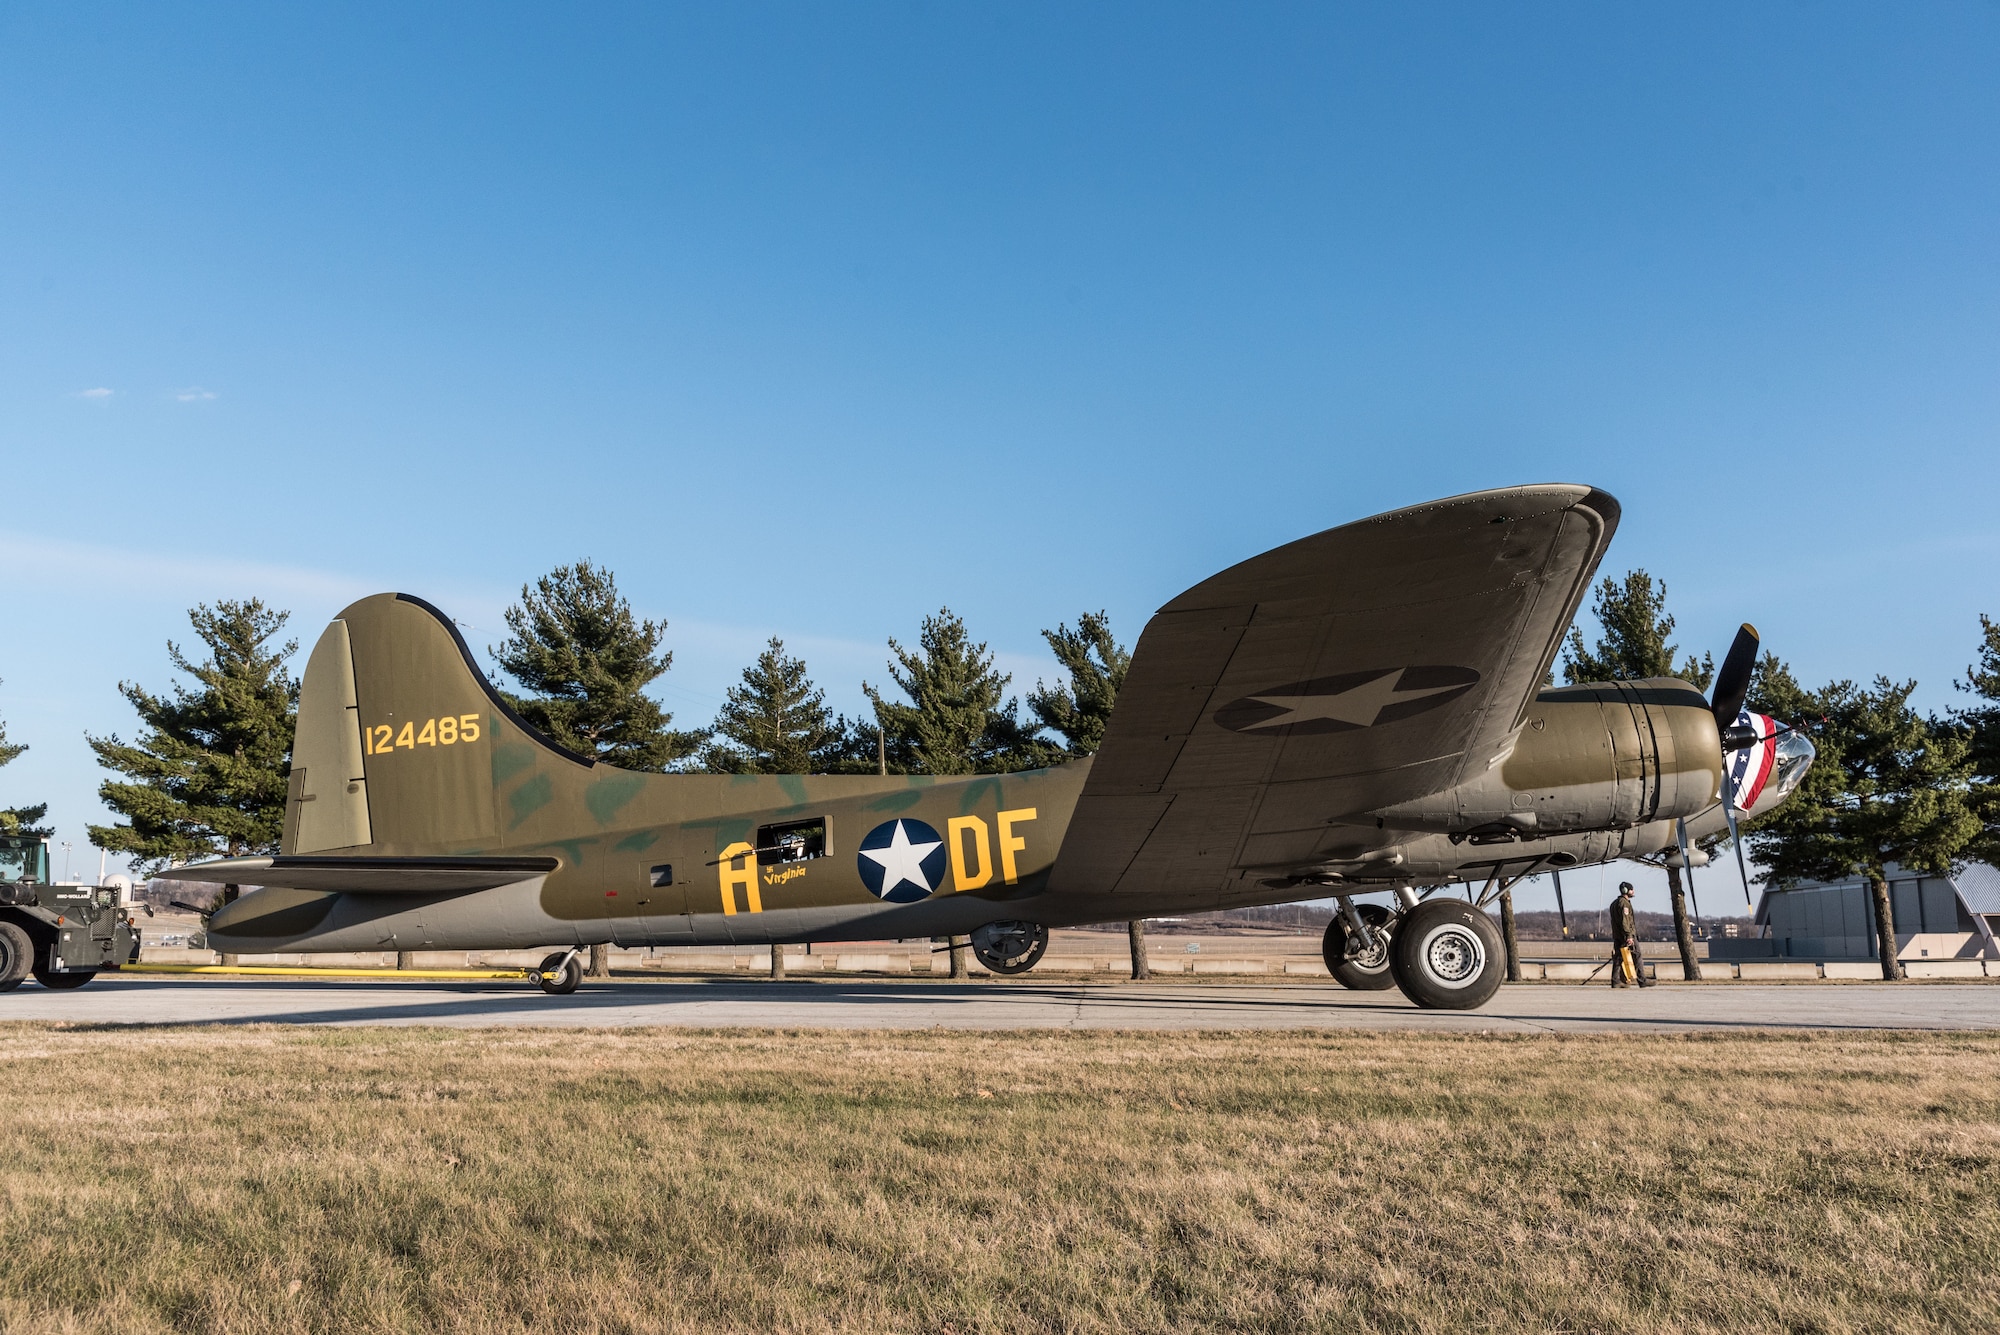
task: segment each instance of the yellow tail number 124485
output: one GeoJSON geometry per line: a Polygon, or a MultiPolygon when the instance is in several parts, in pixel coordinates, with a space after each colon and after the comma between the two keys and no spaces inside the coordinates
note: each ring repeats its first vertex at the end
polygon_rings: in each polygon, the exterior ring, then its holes
{"type": "Polygon", "coordinates": [[[414,720],[403,723],[399,732],[389,723],[363,729],[366,753],[370,755],[383,754],[397,748],[414,748],[418,746],[446,746],[477,741],[481,734],[479,713],[425,719],[420,726],[414,720]]]}

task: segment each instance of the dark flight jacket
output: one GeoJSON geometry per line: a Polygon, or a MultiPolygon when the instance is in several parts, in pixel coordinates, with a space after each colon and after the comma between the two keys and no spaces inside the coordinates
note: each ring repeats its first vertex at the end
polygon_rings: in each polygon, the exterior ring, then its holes
{"type": "Polygon", "coordinates": [[[1629,946],[1634,940],[1636,921],[1631,899],[1624,896],[1618,896],[1614,900],[1610,913],[1613,944],[1619,947],[1629,946]]]}

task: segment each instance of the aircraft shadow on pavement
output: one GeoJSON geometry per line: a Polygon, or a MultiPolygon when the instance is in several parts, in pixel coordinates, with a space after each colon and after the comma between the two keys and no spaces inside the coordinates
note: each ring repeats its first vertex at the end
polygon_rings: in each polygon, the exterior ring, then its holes
{"type": "MultiPolygon", "coordinates": [[[[592,983],[571,996],[549,997],[524,984],[395,982],[386,984],[291,978],[193,982],[122,978],[113,986],[143,1010],[143,992],[178,995],[184,1006],[229,1008],[229,999],[303,1002],[280,1010],[194,1015],[110,1020],[94,1014],[102,1004],[79,1004],[77,1024],[84,1028],[445,1023],[468,1020],[557,1027],[636,1023],[680,1027],[857,1027],[853,1010],[937,1010],[940,1023],[963,1022],[968,1007],[990,1008],[992,1020],[1014,1028],[1062,1028],[1087,1020],[1106,1028],[1216,1028],[1246,1027],[1463,1029],[1498,1026],[1550,1032],[1713,1031],[1847,1031],[1995,1027],[2000,1015],[1911,1015],[1904,1005],[1850,1018],[1817,1006],[1811,1018],[1758,1013],[1761,990],[1593,998],[1565,989],[1548,997],[1551,1007],[1497,1006],[1475,1011],[1421,1011],[1395,994],[1357,993],[1333,987],[1229,990],[1205,986],[1007,983],[999,985],[857,981],[723,979],[619,980],[592,983]],[[1676,1013],[1608,1012],[1608,1004],[1689,1007],[1676,1013]],[[720,1006],[780,1011],[769,1016],[736,1013],[723,1020],[703,1013],[720,1006]],[[1021,1014],[1034,1010],[1067,1011],[1036,1021],[1021,1014]],[[402,988],[422,989],[406,1001],[391,996],[402,988]],[[1718,1004],[1754,1013],[1716,1013],[1718,1004]]],[[[100,1003],[106,992],[69,993],[80,1002],[100,1003]]]]}

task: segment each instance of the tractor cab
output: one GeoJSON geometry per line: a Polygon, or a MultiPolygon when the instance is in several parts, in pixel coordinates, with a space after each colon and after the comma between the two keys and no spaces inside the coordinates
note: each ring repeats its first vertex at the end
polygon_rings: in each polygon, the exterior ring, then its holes
{"type": "Polygon", "coordinates": [[[29,835],[0,836],[0,993],[18,986],[30,975],[47,988],[66,989],[87,984],[98,972],[138,960],[140,937],[117,887],[51,882],[47,840],[29,835]]]}

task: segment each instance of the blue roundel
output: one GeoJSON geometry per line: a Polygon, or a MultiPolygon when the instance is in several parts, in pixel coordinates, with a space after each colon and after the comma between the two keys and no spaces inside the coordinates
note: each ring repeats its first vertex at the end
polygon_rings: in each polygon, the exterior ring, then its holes
{"type": "Polygon", "coordinates": [[[933,827],[916,819],[902,818],[874,827],[860,843],[856,865],[867,889],[877,897],[892,903],[912,903],[926,898],[942,886],[947,858],[946,844],[933,827]]]}

